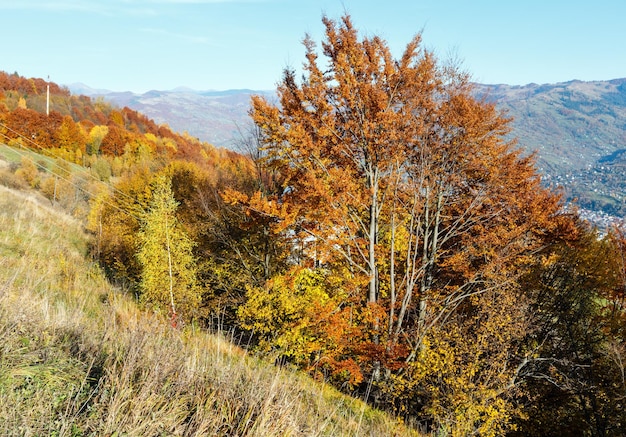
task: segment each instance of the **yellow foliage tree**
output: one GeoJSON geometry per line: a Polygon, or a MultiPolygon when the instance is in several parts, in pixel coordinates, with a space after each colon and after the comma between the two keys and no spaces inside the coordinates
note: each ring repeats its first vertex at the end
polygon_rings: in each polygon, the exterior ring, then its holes
{"type": "Polygon", "coordinates": [[[168,312],[174,324],[179,317],[190,319],[197,313],[201,300],[201,293],[197,283],[196,262],[192,253],[193,243],[181,226],[176,216],[177,203],[172,194],[171,181],[163,176],[156,178],[150,209],[145,216],[139,235],[139,249],[137,256],[141,269],[140,287],[142,300],[159,312],[168,312]]]}
{"type": "MultiPolygon", "coordinates": [[[[68,115],[63,118],[63,121],[56,133],[57,147],[64,150],[69,154],[73,154],[76,150],[80,150],[81,153],[86,150],[87,136],[81,125],[77,123],[68,115]]],[[[77,162],[81,163],[83,161],[78,161],[74,159],[77,162]]]]}
{"type": "Polygon", "coordinates": [[[335,275],[327,270],[296,266],[283,274],[274,276],[265,287],[247,286],[246,303],[239,308],[238,315],[243,328],[255,332],[259,341],[259,348],[266,353],[276,354],[275,358],[288,361],[310,372],[316,377],[342,385],[353,387],[363,381],[363,376],[355,359],[352,348],[352,340],[361,333],[350,306],[345,304],[348,297],[345,291],[345,279],[335,275]]]}
{"type": "MultiPolygon", "coordinates": [[[[135,255],[139,247],[138,234],[140,229],[141,219],[149,207],[152,196],[152,191],[150,186],[153,176],[148,168],[141,167],[134,169],[123,176],[112,190],[103,188],[91,201],[91,207],[88,219],[88,229],[96,236],[94,244],[95,254],[102,263],[110,269],[110,273],[117,279],[135,284],[139,282],[141,269],[135,255]]],[[[116,163],[117,156],[112,163],[116,163]]]]}
{"type": "Polygon", "coordinates": [[[37,168],[33,160],[27,157],[23,157],[21,160],[21,167],[16,170],[15,174],[26,182],[32,187],[34,188],[38,186],[40,181],[39,173],[37,168]]]}
{"type": "Polygon", "coordinates": [[[107,126],[103,125],[97,125],[92,128],[89,133],[89,139],[86,146],[86,152],[91,155],[92,154],[98,154],[99,152],[100,146],[103,140],[107,135],[109,130],[107,126]]]}

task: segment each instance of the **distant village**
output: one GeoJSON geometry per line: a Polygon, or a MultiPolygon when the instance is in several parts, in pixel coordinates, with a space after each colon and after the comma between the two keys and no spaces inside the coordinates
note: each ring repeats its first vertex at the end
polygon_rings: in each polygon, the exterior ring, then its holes
{"type": "Polygon", "coordinates": [[[543,180],[546,185],[564,188],[567,201],[573,201],[579,207],[579,211],[582,218],[603,229],[626,218],[626,190],[625,167],[621,162],[612,164],[598,164],[576,172],[570,172],[564,175],[544,175],[543,180]]]}

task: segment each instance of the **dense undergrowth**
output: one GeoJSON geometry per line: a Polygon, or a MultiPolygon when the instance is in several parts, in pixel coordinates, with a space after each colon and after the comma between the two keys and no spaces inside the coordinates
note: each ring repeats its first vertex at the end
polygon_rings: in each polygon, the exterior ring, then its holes
{"type": "Polygon", "coordinates": [[[132,297],[109,285],[98,266],[87,257],[88,238],[83,232],[80,222],[42,202],[36,195],[0,186],[0,419],[0,435],[56,435],[60,436],[105,435],[147,436],[152,435],[276,435],[410,435],[414,433],[386,415],[291,370],[270,365],[251,357],[223,336],[206,334],[190,326],[174,330],[161,318],[140,310],[132,297]]]}

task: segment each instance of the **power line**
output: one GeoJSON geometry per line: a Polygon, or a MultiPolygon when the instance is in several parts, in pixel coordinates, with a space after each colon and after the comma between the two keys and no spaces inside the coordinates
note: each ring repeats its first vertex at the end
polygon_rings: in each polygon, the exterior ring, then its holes
{"type": "MultiPolygon", "coordinates": [[[[102,181],[91,173],[92,172],[86,170],[85,167],[79,166],[80,172],[87,177],[92,179],[97,182],[107,184],[111,189],[111,190],[133,202],[136,200],[131,196],[121,191],[112,185],[102,181]]],[[[26,136],[6,125],[0,122],[0,126],[31,144],[43,152],[46,152],[47,148],[43,147],[32,139],[26,136]]],[[[74,164],[61,157],[54,157],[66,162],[71,165],[74,164]]],[[[26,150],[31,150],[20,143],[19,144],[20,147],[26,150]]],[[[9,137],[5,134],[1,134],[8,139],[14,139],[9,137]]]]}
{"type": "MultiPolygon", "coordinates": [[[[85,193],[92,199],[98,196],[85,188],[75,183],[71,180],[66,178],[60,174],[53,171],[43,164],[34,161],[35,165],[45,172],[50,174],[55,177],[64,181],[76,189],[85,193]]],[[[95,181],[108,187],[113,192],[119,194],[134,203],[136,203],[137,199],[121,191],[111,184],[100,180],[94,176],[83,167],[79,166],[80,170],[79,172],[91,178],[95,181]]],[[[103,203],[141,222],[142,219],[129,210],[108,201],[104,200],[103,203]]],[[[32,144],[36,145],[40,150],[45,151],[46,149],[27,137],[1,123],[0,126],[5,128],[18,136],[27,140],[32,144]]],[[[12,147],[13,150],[19,155],[24,158],[30,158],[29,156],[19,151],[19,149],[12,147]]],[[[15,139],[1,132],[0,135],[9,140],[15,139]]],[[[28,151],[32,151],[32,150],[20,144],[21,148],[28,151]]],[[[68,163],[69,164],[73,164],[68,161],[60,157],[56,158],[68,163]]],[[[141,209],[143,213],[143,207],[138,205],[141,209]]]]}
{"type": "MultiPolygon", "coordinates": [[[[66,178],[60,174],[54,172],[39,162],[33,161],[35,165],[45,172],[46,172],[58,179],[65,181],[76,189],[83,192],[88,195],[92,199],[98,195],[91,192],[85,188],[75,183],[71,180],[66,178]]],[[[103,203],[141,222],[141,218],[137,216],[128,210],[117,205],[113,203],[103,200],[103,203]]],[[[21,152],[17,149],[13,148],[16,153],[24,158],[30,158],[29,156],[21,152]]],[[[113,190],[117,190],[112,185],[101,181],[97,181],[104,185],[113,190]]],[[[4,134],[0,133],[0,135],[7,136],[4,134]]]]}

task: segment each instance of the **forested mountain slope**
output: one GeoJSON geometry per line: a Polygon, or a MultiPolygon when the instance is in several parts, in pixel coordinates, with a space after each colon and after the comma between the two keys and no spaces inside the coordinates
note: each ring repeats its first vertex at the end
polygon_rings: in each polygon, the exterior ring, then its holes
{"type": "Polygon", "coordinates": [[[141,94],[129,92],[114,92],[103,90],[96,90],[82,84],[69,85],[73,93],[89,95],[95,98],[100,98],[119,106],[126,106],[147,115],[158,123],[165,123],[178,132],[186,132],[195,137],[219,147],[237,149],[242,134],[246,132],[251,122],[248,116],[251,96],[256,94],[273,95],[273,91],[236,90],[216,91],[202,91],[180,88],[172,90],[154,90],[141,94]]]}
{"type": "Polygon", "coordinates": [[[518,137],[520,146],[529,151],[537,151],[538,168],[547,183],[564,186],[569,199],[577,199],[581,207],[622,217],[626,216],[626,182],[624,176],[626,161],[626,79],[618,79],[610,81],[586,82],[577,81],[555,84],[517,86],[499,85],[478,85],[478,92],[495,103],[512,117],[513,136],[518,137]]]}

